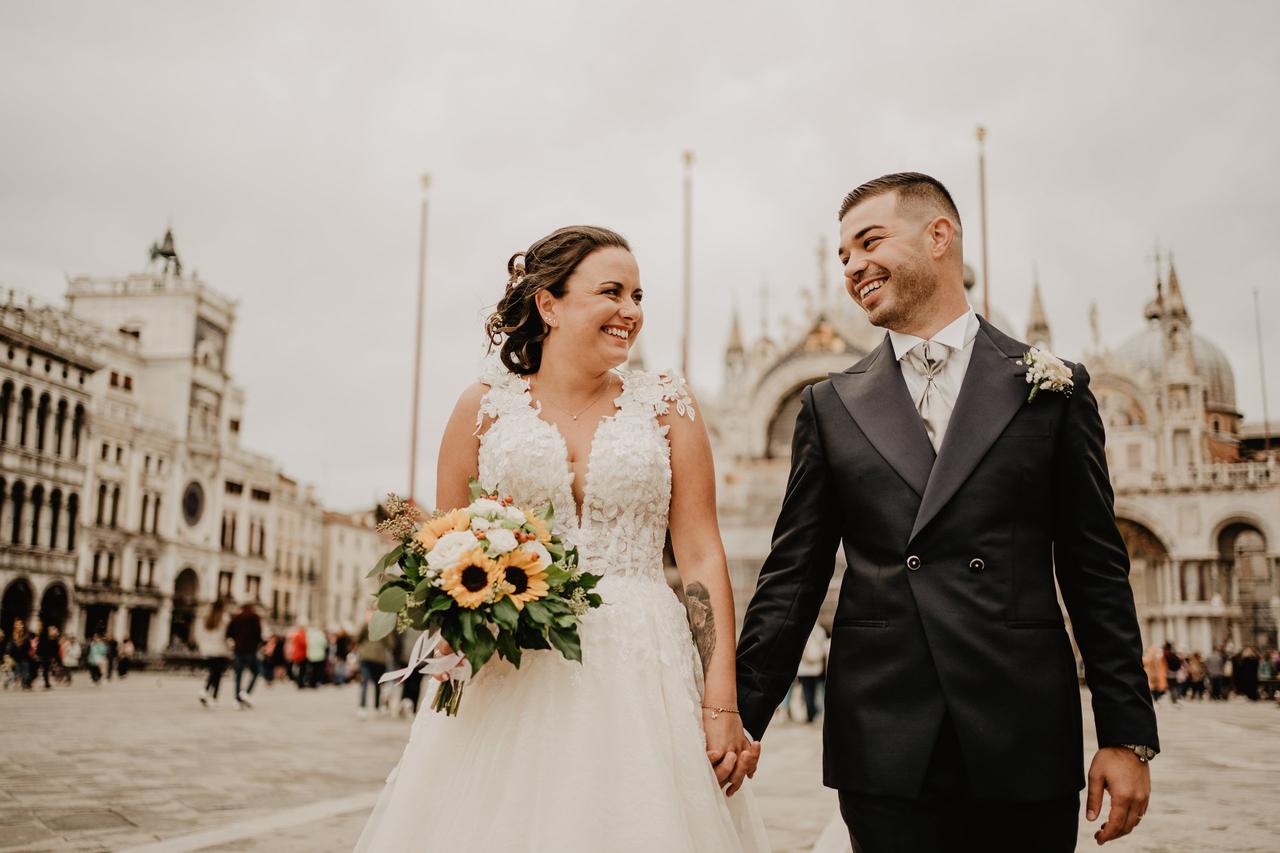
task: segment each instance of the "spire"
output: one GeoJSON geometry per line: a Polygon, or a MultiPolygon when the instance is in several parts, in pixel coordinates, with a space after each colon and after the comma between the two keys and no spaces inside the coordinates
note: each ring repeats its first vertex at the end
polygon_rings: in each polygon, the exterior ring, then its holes
{"type": "Polygon", "coordinates": [[[1034,278],[1031,310],[1026,333],[1027,340],[1034,346],[1050,349],[1052,343],[1051,332],[1043,304],[1037,271],[1034,278]]]}
{"type": "Polygon", "coordinates": [[[1184,320],[1189,323],[1189,318],[1174,265],[1172,252],[1168,254],[1169,262],[1168,285],[1168,296],[1166,302],[1168,317],[1184,320]]]}
{"type": "Polygon", "coordinates": [[[819,310],[827,309],[828,289],[828,277],[827,273],[829,260],[828,253],[828,245],[826,235],[821,235],[816,250],[818,265],[818,296],[819,310]]]}
{"type": "Polygon", "coordinates": [[[1144,317],[1148,320],[1160,320],[1165,314],[1165,301],[1163,293],[1163,284],[1160,277],[1160,256],[1158,246],[1155,254],[1156,276],[1155,280],[1156,292],[1155,298],[1146,305],[1144,311],[1144,317]]]}
{"type": "Polygon", "coordinates": [[[739,310],[735,300],[732,317],[729,341],[726,352],[726,356],[740,356],[744,351],[739,310]]]}

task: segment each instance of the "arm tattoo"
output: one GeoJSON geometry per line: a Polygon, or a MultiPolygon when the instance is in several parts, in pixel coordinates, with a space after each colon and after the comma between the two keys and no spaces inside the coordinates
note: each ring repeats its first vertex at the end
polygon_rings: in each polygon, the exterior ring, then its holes
{"type": "Polygon", "coordinates": [[[694,642],[701,660],[705,678],[716,645],[715,626],[715,616],[711,604],[710,595],[705,585],[699,582],[693,582],[685,587],[685,604],[694,642]]]}

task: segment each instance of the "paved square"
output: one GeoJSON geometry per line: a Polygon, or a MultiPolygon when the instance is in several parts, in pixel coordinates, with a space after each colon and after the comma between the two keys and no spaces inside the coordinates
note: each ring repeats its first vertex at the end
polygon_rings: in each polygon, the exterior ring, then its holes
{"type": "MultiPolygon", "coordinates": [[[[356,718],[357,687],[299,691],[288,683],[255,691],[255,710],[203,709],[195,699],[201,682],[194,676],[136,674],[95,688],[82,678],[71,688],[0,695],[0,851],[105,851],[162,844],[151,849],[315,853],[350,850],[385,776],[398,758],[408,734],[408,720],[381,716],[362,722],[356,718]]],[[[1153,765],[1155,792],[1152,807],[1138,834],[1107,847],[1116,851],[1273,851],[1280,848],[1280,830],[1274,816],[1280,781],[1280,706],[1236,700],[1226,704],[1194,703],[1159,707],[1164,752],[1153,765]]],[[[777,721],[770,729],[755,786],[777,852],[808,851],[836,814],[835,793],[820,787],[820,727],[777,721]]],[[[1082,826],[1080,850],[1092,848],[1092,827],[1082,826]]]]}

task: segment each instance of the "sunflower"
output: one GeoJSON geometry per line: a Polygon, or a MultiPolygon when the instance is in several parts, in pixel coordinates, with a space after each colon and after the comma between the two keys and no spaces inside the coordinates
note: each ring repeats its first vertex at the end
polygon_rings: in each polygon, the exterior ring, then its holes
{"type": "Polygon", "coordinates": [[[497,563],[500,576],[509,588],[506,591],[517,608],[522,610],[525,603],[545,597],[549,591],[546,569],[537,555],[523,549],[516,549],[501,557],[497,563]]]}
{"type": "Polygon", "coordinates": [[[471,521],[469,514],[465,510],[460,509],[440,515],[429,520],[420,528],[415,538],[424,551],[430,551],[436,544],[439,538],[449,532],[461,532],[469,529],[471,521]]]}
{"type": "Polygon", "coordinates": [[[546,524],[543,520],[526,511],[525,515],[528,523],[532,528],[539,542],[545,545],[550,542],[551,536],[546,524]]]}
{"type": "Polygon", "coordinates": [[[444,571],[441,577],[441,588],[448,594],[462,607],[468,609],[475,609],[489,600],[491,587],[503,576],[498,564],[485,556],[482,548],[477,548],[462,555],[455,565],[444,571]]]}

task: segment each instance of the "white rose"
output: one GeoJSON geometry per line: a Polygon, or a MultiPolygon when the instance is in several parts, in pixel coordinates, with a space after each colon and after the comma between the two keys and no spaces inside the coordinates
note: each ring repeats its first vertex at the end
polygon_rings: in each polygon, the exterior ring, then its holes
{"type": "Polygon", "coordinates": [[[489,530],[486,535],[492,549],[492,553],[499,554],[505,554],[515,549],[519,545],[513,532],[505,528],[497,527],[489,530]]]}
{"type": "Polygon", "coordinates": [[[526,517],[524,511],[513,505],[505,508],[505,517],[508,522],[520,526],[526,523],[526,517]]]}
{"type": "Polygon", "coordinates": [[[536,540],[526,542],[521,546],[523,550],[536,555],[541,561],[544,568],[552,564],[552,559],[546,548],[536,540]]]}
{"type": "Polygon", "coordinates": [[[478,515],[483,517],[491,521],[505,516],[506,508],[500,502],[487,498],[480,498],[473,502],[468,508],[468,512],[474,517],[478,515]]]}
{"type": "Polygon", "coordinates": [[[479,547],[479,540],[469,531],[455,531],[443,535],[427,555],[428,566],[435,571],[444,571],[457,563],[461,556],[469,551],[479,547]]]}
{"type": "Polygon", "coordinates": [[[486,531],[493,527],[493,522],[488,519],[481,516],[476,515],[471,518],[470,527],[472,531],[479,532],[486,531]]]}

